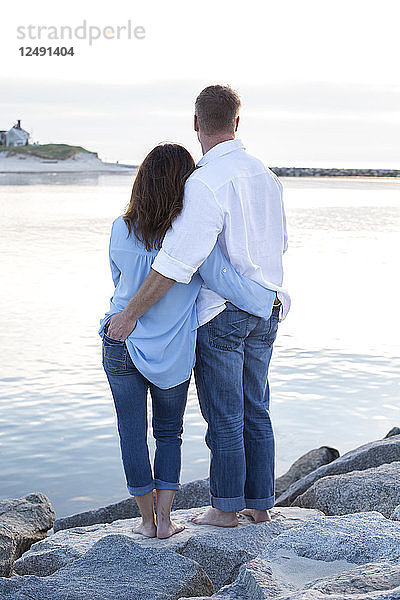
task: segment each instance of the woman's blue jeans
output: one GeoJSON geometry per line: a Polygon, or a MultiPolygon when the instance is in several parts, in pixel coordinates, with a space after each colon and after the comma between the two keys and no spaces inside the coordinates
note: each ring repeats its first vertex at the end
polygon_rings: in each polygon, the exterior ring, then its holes
{"type": "Polygon", "coordinates": [[[115,404],[122,459],[129,493],[133,495],[144,495],[155,489],[163,489],[178,490],[181,467],[181,450],[184,412],[186,405],[189,380],[171,389],[160,389],[148,381],[135,367],[130,357],[125,343],[111,338],[103,334],[103,366],[107,376],[115,404]],[[154,475],[151,466],[147,441],[147,393],[149,389],[151,394],[153,415],[152,422],[153,434],[156,441],[156,449],[154,463],[154,475]]]}
{"type": "Polygon", "coordinates": [[[269,410],[268,370],[278,326],[279,307],[273,309],[269,319],[254,316],[228,303],[226,309],[198,330],[195,376],[201,411],[208,424],[206,442],[211,452],[210,475],[211,505],[226,512],[236,512],[245,508],[265,510],[274,506],[274,437],[269,410]]]}

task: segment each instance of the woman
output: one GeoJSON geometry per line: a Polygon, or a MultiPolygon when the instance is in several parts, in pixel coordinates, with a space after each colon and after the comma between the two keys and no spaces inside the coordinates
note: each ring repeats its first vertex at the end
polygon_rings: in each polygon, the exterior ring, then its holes
{"type": "Polygon", "coordinates": [[[164,144],[153,149],[145,159],[138,171],[133,187],[130,203],[124,215],[117,218],[113,223],[110,242],[110,263],[115,290],[110,302],[110,309],[102,320],[99,332],[103,341],[103,364],[115,403],[123,464],[129,493],[135,496],[143,521],[134,531],[149,537],[166,538],[184,529],[170,520],[171,506],[179,483],[183,421],[190,376],[195,360],[196,330],[197,326],[196,299],[203,281],[211,288],[240,308],[259,316],[268,316],[275,294],[238,274],[224,256],[217,244],[189,284],[175,283],[166,295],[139,319],[134,330],[125,341],[114,340],[106,334],[111,315],[122,311],[130,299],[137,291],[150,271],[152,263],[160,248],[165,234],[182,209],[185,182],[195,168],[193,159],[186,149],[176,144],[164,144]],[[147,443],[147,390],[151,393],[153,414],[152,424],[156,445],[153,476],[147,443]],[[153,489],[156,493],[157,521],[154,514],[153,489]]]}

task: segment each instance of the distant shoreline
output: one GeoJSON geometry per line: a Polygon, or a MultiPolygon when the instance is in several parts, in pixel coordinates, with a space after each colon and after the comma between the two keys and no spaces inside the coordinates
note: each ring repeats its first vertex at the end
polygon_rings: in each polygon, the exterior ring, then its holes
{"type": "MultiPolygon", "coordinates": [[[[139,167],[136,165],[132,165],[113,163],[102,163],[95,165],[80,165],[76,168],[77,165],[68,165],[69,168],[59,168],[61,162],[65,161],[51,163],[51,169],[48,165],[41,164],[39,168],[35,165],[36,168],[29,168],[21,169],[19,165],[12,165],[12,169],[4,169],[5,164],[0,161],[0,175],[9,175],[62,174],[66,175],[113,174],[131,174],[139,167]]],[[[278,177],[299,178],[319,178],[324,177],[345,178],[349,177],[354,178],[358,177],[363,178],[389,178],[393,179],[400,178],[400,170],[386,169],[344,169],[330,168],[270,167],[270,170],[274,172],[278,177]]]]}
{"type": "MultiPolygon", "coordinates": [[[[68,165],[69,168],[59,168],[61,162],[66,161],[52,162],[52,169],[43,164],[33,169],[20,169],[20,165],[12,165],[13,168],[4,170],[4,165],[0,160],[0,174],[17,175],[52,174],[61,173],[66,175],[112,174],[131,174],[138,169],[138,165],[131,165],[115,163],[102,163],[95,165],[79,165],[80,168],[76,168],[76,165],[68,165]]],[[[386,169],[348,169],[326,168],[278,167],[270,167],[270,170],[274,172],[278,177],[299,178],[304,178],[309,177],[313,178],[328,177],[341,178],[355,177],[366,178],[400,178],[400,170],[386,169]]]]}
{"type": "Polygon", "coordinates": [[[0,174],[50,174],[54,173],[73,174],[89,174],[96,173],[101,174],[116,173],[120,174],[123,173],[132,174],[137,167],[134,165],[130,165],[115,163],[107,163],[99,159],[95,153],[81,152],[77,152],[66,158],[48,158],[24,154],[16,152],[12,153],[5,151],[0,151],[0,174]]]}
{"type": "Polygon", "coordinates": [[[38,170],[8,171],[0,170],[0,175],[47,175],[52,174],[75,175],[96,175],[115,174],[119,175],[122,173],[130,174],[136,170],[137,166],[126,165],[122,165],[110,163],[110,169],[105,165],[105,169],[81,170],[59,170],[55,169],[49,170],[38,170]]]}
{"type": "Polygon", "coordinates": [[[381,177],[400,178],[400,170],[390,169],[370,169],[332,168],[280,167],[269,167],[278,177],[364,177],[381,177]]]}
{"type": "MultiPolygon", "coordinates": [[[[101,174],[116,173],[132,174],[139,166],[116,163],[103,162],[96,153],[90,152],[80,147],[50,144],[46,146],[31,146],[12,149],[0,149],[0,174],[55,174],[61,173],[74,175],[81,174],[91,174],[96,173],[101,174]]],[[[269,168],[279,177],[297,178],[306,177],[316,178],[325,177],[336,177],[389,178],[400,178],[400,169],[345,168],[305,167],[274,167],[269,168]]]]}

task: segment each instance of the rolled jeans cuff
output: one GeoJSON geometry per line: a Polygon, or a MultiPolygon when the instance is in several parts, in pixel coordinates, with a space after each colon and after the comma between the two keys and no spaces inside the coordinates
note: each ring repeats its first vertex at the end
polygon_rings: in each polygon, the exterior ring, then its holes
{"type": "Polygon", "coordinates": [[[130,486],[128,483],[127,487],[130,494],[131,495],[138,496],[147,494],[154,490],[155,486],[155,482],[153,481],[146,486],[138,487],[136,487],[130,486]]]}
{"type": "Polygon", "coordinates": [[[216,508],[225,512],[238,512],[246,507],[245,500],[243,496],[234,498],[218,498],[211,495],[211,505],[216,508]]]}
{"type": "Polygon", "coordinates": [[[275,503],[275,496],[270,496],[270,497],[259,499],[258,498],[254,499],[245,498],[245,502],[246,508],[250,509],[263,510],[267,510],[272,509],[275,503]]]}
{"type": "Polygon", "coordinates": [[[155,478],[154,482],[154,486],[156,490],[179,490],[181,486],[180,485],[179,483],[175,483],[165,482],[161,480],[155,478]]]}

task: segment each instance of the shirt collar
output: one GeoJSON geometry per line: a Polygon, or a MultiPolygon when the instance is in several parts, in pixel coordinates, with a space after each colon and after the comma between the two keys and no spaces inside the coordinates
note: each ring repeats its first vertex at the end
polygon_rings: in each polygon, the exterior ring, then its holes
{"type": "Polygon", "coordinates": [[[222,156],[237,150],[245,149],[244,145],[240,139],[236,139],[232,140],[229,140],[218,144],[212,148],[206,153],[203,156],[198,162],[196,166],[200,167],[222,156]]]}

